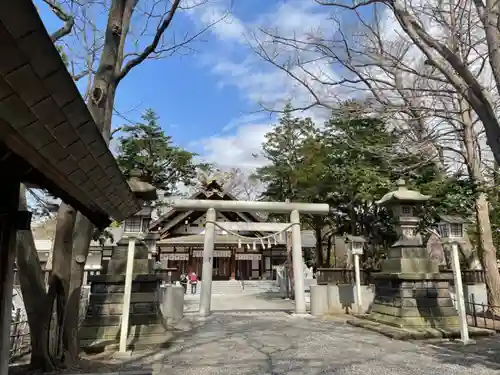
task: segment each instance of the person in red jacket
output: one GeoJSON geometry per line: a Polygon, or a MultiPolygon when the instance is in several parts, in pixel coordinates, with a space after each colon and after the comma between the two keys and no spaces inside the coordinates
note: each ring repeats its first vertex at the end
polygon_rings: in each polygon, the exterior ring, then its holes
{"type": "Polygon", "coordinates": [[[189,276],[189,280],[191,287],[191,294],[196,294],[196,293],[198,278],[195,272],[191,272],[189,276]]]}

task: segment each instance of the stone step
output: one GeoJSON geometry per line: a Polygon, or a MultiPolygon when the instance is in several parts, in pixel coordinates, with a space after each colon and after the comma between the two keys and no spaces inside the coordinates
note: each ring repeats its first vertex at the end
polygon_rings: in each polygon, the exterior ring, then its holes
{"type": "MultiPolygon", "coordinates": [[[[81,327],[94,326],[119,326],[121,323],[121,315],[110,315],[106,316],[87,316],[83,321],[81,327]]],[[[157,323],[162,320],[162,316],[158,313],[152,314],[134,314],[130,315],[129,322],[132,325],[142,325],[153,324],[157,323]]]]}
{"type": "MultiPolygon", "coordinates": [[[[212,294],[215,295],[245,294],[258,293],[279,293],[280,291],[279,285],[274,281],[264,281],[257,280],[253,281],[243,281],[244,288],[242,289],[240,281],[222,281],[218,280],[212,282],[212,294]]],[[[197,288],[196,295],[200,295],[201,286],[202,282],[199,282],[197,288]]],[[[190,294],[190,287],[188,284],[188,294],[190,294]]]]}
{"type": "MultiPolygon", "coordinates": [[[[127,259],[111,259],[108,264],[108,268],[107,269],[109,274],[114,274],[112,275],[121,274],[125,274],[126,268],[127,259]]],[[[144,274],[149,272],[150,264],[150,260],[146,258],[147,259],[134,259],[134,263],[133,274],[144,274]]]]}
{"type": "MultiPolygon", "coordinates": [[[[123,303],[110,303],[108,304],[89,304],[87,311],[87,316],[98,316],[117,315],[121,315],[123,308],[123,303]]],[[[130,314],[143,314],[154,313],[159,310],[158,303],[154,301],[150,302],[138,302],[130,304],[130,314]]]]}
{"type": "MultiPolygon", "coordinates": [[[[147,349],[151,347],[158,347],[171,341],[174,337],[173,333],[169,332],[165,332],[164,334],[159,334],[136,337],[129,336],[127,342],[127,350],[147,349]]],[[[90,353],[101,352],[111,350],[117,350],[119,347],[119,338],[115,339],[80,339],[80,346],[85,352],[90,353]]]]}
{"type": "MultiPolygon", "coordinates": [[[[100,305],[105,304],[110,304],[123,303],[123,293],[103,294],[95,293],[90,296],[89,305],[92,304],[100,305]]],[[[156,292],[154,293],[142,293],[139,292],[131,294],[131,303],[152,302],[157,301],[158,297],[156,292]]]]}
{"type": "MultiPolygon", "coordinates": [[[[128,246],[117,246],[113,251],[112,255],[111,260],[116,260],[127,259],[128,255],[128,246]]],[[[148,248],[145,246],[136,246],[135,249],[134,255],[134,259],[148,259],[148,248]]]]}
{"type": "MultiPolygon", "coordinates": [[[[106,326],[103,325],[99,326],[82,326],[79,331],[79,337],[82,339],[105,339],[107,340],[119,338],[121,326],[106,326]]],[[[140,337],[152,335],[161,335],[166,333],[167,329],[161,324],[157,322],[158,323],[153,324],[139,325],[131,325],[128,333],[130,337],[140,337]]]]}

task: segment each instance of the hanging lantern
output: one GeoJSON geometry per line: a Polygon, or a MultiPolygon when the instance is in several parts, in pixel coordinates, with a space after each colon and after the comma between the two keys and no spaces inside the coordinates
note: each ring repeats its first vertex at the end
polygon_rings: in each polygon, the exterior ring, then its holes
{"type": "Polygon", "coordinates": [[[247,244],[247,249],[250,250],[250,246],[251,245],[247,244]]]}
{"type": "Polygon", "coordinates": [[[257,242],[253,241],[252,246],[252,250],[254,250],[255,252],[256,248],[256,243],[257,242]]]}
{"type": "Polygon", "coordinates": [[[271,247],[271,241],[269,237],[267,243],[267,248],[270,249],[271,247]]]}
{"type": "Polygon", "coordinates": [[[240,250],[242,246],[241,239],[238,239],[238,247],[240,250]]]}
{"type": "Polygon", "coordinates": [[[262,246],[262,249],[265,249],[265,245],[263,240],[264,239],[260,238],[260,242],[262,246]]]}
{"type": "Polygon", "coordinates": [[[277,242],[276,236],[273,236],[274,244],[274,246],[277,246],[278,243],[277,242]]]}

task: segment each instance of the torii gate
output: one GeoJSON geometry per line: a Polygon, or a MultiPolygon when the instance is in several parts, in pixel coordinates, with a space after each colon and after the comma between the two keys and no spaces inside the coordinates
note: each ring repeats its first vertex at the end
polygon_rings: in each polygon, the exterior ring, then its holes
{"type": "Polygon", "coordinates": [[[200,316],[209,316],[211,309],[212,271],[212,261],[215,237],[215,225],[228,231],[273,231],[280,232],[291,228],[295,300],[295,314],[306,314],[304,275],[302,267],[303,262],[301,238],[300,213],[307,214],[326,215],[329,211],[329,204],[294,203],[284,202],[233,201],[199,200],[175,200],[172,205],[177,211],[206,211],[206,220],[204,240],[202,275],[202,281],[200,296],[200,316]],[[216,222],[216,211],[225,212],[266,212],[290,214],[290,223],[258,223],[236,222],[216,222]]]}

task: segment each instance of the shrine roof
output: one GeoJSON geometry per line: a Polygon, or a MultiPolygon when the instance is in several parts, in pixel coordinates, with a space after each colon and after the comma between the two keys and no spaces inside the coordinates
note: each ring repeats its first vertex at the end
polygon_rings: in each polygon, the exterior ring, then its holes
{"type": "Polygon", "coordinates": [[[0,155],[3,161],[1,165],[5,178],[16,179],[32,185],[45,188],[86,215],[96,225],[102,228],[109,224],[109,219],[122,220],[138,211],[140,207],[118,166],[103,137],[45,28],[32,1],[28,0],[0,1],[0,133],[0,155]]]}
{"type": "MultiPolygon", "coordinates": [[[[164,231],[174,227],[193,214],[200,215],[204,213],[192,211],[185,212],[179,211],[174,208],[170,208],[156,220],[152,221],[149,227],[150,230],[158,230],[160,227],[164,231]]],[[[204,199],[237,201],[238,199],[229,192],[225,191],[223,187],[215,180],[211,180],[206,186],[202,187],[188,198],[191,199],[204,199]]],[[[264,220],[258,215],[254,213],[248,213],[234,213],[240,217],[241,221],[249,221],[260,222],[264,220]]]]}

